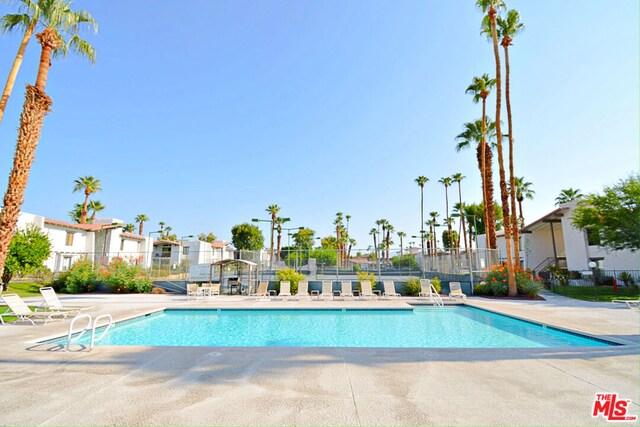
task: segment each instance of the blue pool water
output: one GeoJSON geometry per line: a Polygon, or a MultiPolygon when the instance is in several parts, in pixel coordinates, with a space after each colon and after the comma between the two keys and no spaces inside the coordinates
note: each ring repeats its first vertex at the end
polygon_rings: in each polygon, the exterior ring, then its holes
{"type": "Polygon", "coordinates": [[[608,343],[469,307],[445,307],[441,308],[416,308],[412,310],[181,310],[168,310],[115,325],[98,345],[187,346],[291,346],[314,347],[374,347],[397,348],[506,348],[584,346],[606,346],[608,343]]]}

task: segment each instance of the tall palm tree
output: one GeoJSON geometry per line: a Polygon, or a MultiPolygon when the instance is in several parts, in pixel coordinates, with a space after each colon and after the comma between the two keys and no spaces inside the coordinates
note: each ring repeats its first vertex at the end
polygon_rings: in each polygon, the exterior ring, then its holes
{"type": "Polygon", "coordinates": [[[522,203],[525,198],[533,200],[535,192],[531,187],[533,183],[529,182],[525,182],[524,177],[516,177],[515,182],[515,188],[516,198],[518,202],[519,212],[519,226],[522,227],[524,226],[524,219],[523,214],[522,203]]]}
{"type": "MultiPolygon", "coordinates": [[[[14,60],[0,100],[0,123],[2,121],[8,100],[11,94],[29,42],[39,23],[41,27],[46,28],[53,22],[59,21],[59,17],[54,16],[54,14],[63,13],[67,13],[70,3],[58,1],[28,0],[20,0],[19,9],[22,13],[14,14],[8,14],[0,18],[0,29],[4,32],[10,32],[16,30],[24,31],[18,51],[14,60]]],[[[76,12],[80,19],[94,26],[97,30],[97,24],[88,12],[84,11],[76,12]]],[[[89,58],[93,63],[95,55],[91,54],[89,58]]]]}
{"type": "Polygon", "coordinates": [[[86,223],[88,212],[88,208],[89,198],[91,194],[101,190],[101,185],[100,180],[95,178],[92,176],[83,176],[85,177],[80,177],[74,181],[74,185],[73,192],[77,192],[80,191],[84,192],[85,198],[81,215],[80,222],[82,224],[86,223]]]}
{"type": "Polygon", "coordinates": [[[133,233],[135,229],[135,224],[129,223],[130,224],[126,224],[123,228],[123,231],[129,233],[133,233]]]}
{"type": "Polygon", "coordinates": [[[82,214],[83,204],[79,203],[76,203],[73,210],[69,211],[69,215],[73,223],[80,223],[80,219],[82,214]]]}
{"type": "Polygon", "coordinates": [[[343,224],[343,212],[336,212],[336,218],[333,223],[336,227],[336,243],[338,251],[338,265],[342,265],[343,253],[343,237],[344,239],[343,232],[344,227],[343,224]]]}
{"type": "Polygon", "coordinates": [[[437,219],[440,213],[433,211],[429,213],[429,214],[431,218],[431,225],[433,226],[432,239],[432,255],[436,255],[437,251],[437,243],[436,228],[438,225],[437,219]]]}
{"type": "Polygon", "coordinates": [[[558,205],[570,202],[576,200],[581,199],[583,196],[580,189],[567,188],[569,189],[563,189],[555,200],[555,204],[558,205]]]}
{"type": "Polygon", "coordinates": [[[351,252],[354,245],[355,246],[357,242],[356,241],[355,239],[351,238],[348,239],[349,243],[349,246],[347,255],[347,259],[350,260],[351,256],[351,252]]]}
{"type": "Polygon", "coordinates": [[[394,231],[394,226],[387,222],[386,229],[387,234],[386,235],[386,258],[388,262],[390,259],[390,248],[393,243],[391,240],[391,235],[394,231]]]}
{"type": "MultiPolygon", "coordinates": [[[[488,208],[485,212],[485,223],[488,224],[495,224],[495,218],[492,218],[493,206],[493,177],[492,170],[491,151],[487,145],[489,138],[489,132],[495,133],[495,123],[492,130],[489,124],[490,122],[486,115],[486,100],[490,93],[496,84],[496,79],[491,78],[486,73],[479,77],[474,77],[471,85],[467,87],[465,93],[473,95],[473,102],[477,104],[478,102],[482,101],[482,117],[480,122],[480,126],[475,126],[479,131],[480,139],[478,139],[477,153],[481,175],[483,191],[483,204],[488,208]]],[[[495,225],[491,225],[486,233],[487,245],[490,248],[495,248],[496,244],[495,225]]],[[[465,124],[468,130],[468,124],[465,124]]]]}
{"type": "Polygon", "coordinates": [[[461,181],[466,178],[460,173],[456,173],[452,176],[452,180],[458,184],[459,194],[459,199],[460,209],[459,207],[460,222],[462,226],[463,234],[463,238],[465,249],[467,249],[467,242],[466,225],[464,217],[464,212],[462,199],[461,192],[461,181]]]}
{"type": "Polygon", "coordinates": [[[143,214],[140,214],[135,217],[134,221],[138,223],[138,233],[139,235],[143,235],[143,231],[144,223],[148,221],[149,219],[147,215],[143,214]]]}
{"type": "Polygon", "coordinates": [[[268,206],[266,210],[271,215],[271,219],[270,242],[270,253],[271,259],[273,259],[274,251],[274,234],[276,218],[278,213],[281,209],[277,204],[273,204],[268,206]]]}
{"type": "Polygon", "coordinates": [[[373,236],[373,241],[374,245],[373,246],[376,257],[376,259],[378,255],[377,250],[377,237],[378,229],[376,228],[372,228],[368,234],[373,236]]]}
{"type": "Polygon", "coordinates": [[[424,230],[424,185],[430,180],[424,176],[418,176],[414,181],[420,186],[421,200],[420,210],[421,214],[421,227],[420,231],[421,237],[421,245],[422,255],[424,258],[424,239],[425,241],[424,230]]]}
{"type": "Polygon", "coordinates": [[[506,248],[508,285],[509,286],[508,295],[513,297],[517,295],[517,290],[513,260],[511,226],[509,212],[509,195],[507,189],[502,146],[501,113],[501,68],[498,44],[496,17],[500,8],[504,7],[504,2],[501,0],[477,0],[476,5],[486,14],[484,21],[489,20],[491,27],[491,36],[493,44],[494,56],[496,67],[496,112],[495,116],[498,158],[500,190],[502,210],[503,214],[504,222],[505,244],[506,248]]]}
{"type": "Polygon", "coordinates": [[[158,224],[160,228],[161,233],[163,231],[166,224],[164,221],[160,221],[158,224]]]}
{"type": "Polygon", "coordinates": [[[101,202],[96,200],[93,200],[89,202],[88,207],[92,212],[92,214],[90,218],[89,218],[87,222],[93,224],[95,220],[96,214],[106,208],[101,202]]]}
{"type": "Polygon", "coordinates": [[[402,231],[398,231],[397,234],[400,240],[400,255],[402,258],[403,254],[403,238],[406,237],[406,233],[402,231]]]}
{"type": "Polygon", "coordinates": [[[281,247],[282,229],[282,225],[285,221],[286,222],[284,218],[280,217],[277,217],[276,220],[277,241],[277,250],[276,252],[278,256],[279,259],[281,255],[281,247]]]}
{"type": "MultiPolygon", "coordinates": [[[[451,229],[451,222],[449,221],[450,217],[449,215],[448,192],[448,188],[452,183],[453,181],[451,177],[442,177],[438,182],[444,185],[445,189],[446,207],[446,218],[445,222],[446,222],[449,233],[449,236],[451,237],[452,236],[451,229]]],[[[450,239],[450,243],[452,239],[450,238],[450,239]]],[[[450,247],[452,246],[451,244],[450,247]]]]}
{"type": "Polygon", "coordinates": [[[524,24],[520,22],[520,16],[518,10],[509,10],[505,18],[497,16],[498,34],[502,39],[500,45],[504,47],[505,67],[505,98],[508,121],[509,157],[509,187],[510,198],[511,224],[513,234],[515,265],[520,266],[519,230],[518,221],[516,213],[516,190],[514,170],[514,160],[513,153],[514,149],[513,142],[513,133],[512,114],[510,98],[510,65],[509,61],[508,48],[512,43],[513,38],[524,29],[524,24]]]}

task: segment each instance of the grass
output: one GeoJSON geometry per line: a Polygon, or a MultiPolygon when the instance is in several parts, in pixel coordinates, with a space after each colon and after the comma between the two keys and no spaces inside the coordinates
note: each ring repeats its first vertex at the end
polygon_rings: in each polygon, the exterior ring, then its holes
{"type": "Polygon", "coordinates": [[[613,286],[599,286],[595,287],[591,286],[587,287],[575,286],[556,286],[551,289],[554,293],[572,298],[588,301],[609,302],[613,300],[637,300],[640,296],[640,289],[637,287],[630,287],[618,286],[615,292],[613,286]]]}
{"type": "Polygon", "coordinates": [[[34,282],[10,282],[9,286],[7,291],[3,291],[3,293],[13,293],[18,294],[21,298],[37,296],[41,295],[39,291],[40,287],[44,286],[46,285],[34,282]]]}

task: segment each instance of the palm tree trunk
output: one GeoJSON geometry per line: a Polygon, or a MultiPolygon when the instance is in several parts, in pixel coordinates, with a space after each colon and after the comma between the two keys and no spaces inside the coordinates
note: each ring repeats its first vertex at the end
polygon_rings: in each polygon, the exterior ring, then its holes
{"type": "Polygon", "coordinates": [[[502,135],[500,121],[501,99],[501,68],[497,37],[496,22],[496,18],[497,10],[492,6],[489,11],[489,15],[491,22],[494,53],[496,68],[496,113],[495,118],[498,156],[500,191],[504,225],[505,243],[506,249],[509,296],[517,296],[517,289],[513,265],[511,227],[509,211],[509,195],[507,190],[502,147],[502,135]]]}
{"type": "Polygon", "coordinates": [[[21,207],[24,200],[24,193],[28,180],[30,169],[34,159],[45,115],[49,112],[52,102],[51,98],[40,89],[34,86],[27,85],[24,105],[20,120],[20,125],[13,165],[9,178],[7,191],[4,197],[4,206],[0,215],[0,271],[3,271],[10,243],[13,237],[21,207]]]}
{"type": "Polygon", "coordinates": [[[387,230],[386,241],[386,255],[387,263],[390,259],[390,230],[387,230]]]}
{"type": "Polygon", "coordinates": [[[400,237],[400,257],[404,256],[403,255],[403,240],[401,235],[400,237]]]}
{"type": "Polygon", "coordinates": [[[281,252],[281,232],[279,229],[277,237],[277,252],[278,258],[280,258],[281,252]]]}
{"type": "Polygon", "coordinates": [[[520,226],[523,227],[524,227],[524,221],[522,205],[522,199],[518,199],[519,212],[519,216],[520,226]]]}
{"type": "Polygon", "coordinates": [[[97,211],[94,211],[88,221],[91,224],[93,224],[95,220],[96,212],[97,211]]]}
{"type": "Polygon", "coordinates": [[[34,18],[30,23],[24,34],[18,51],[11,68],[4,90],[0,99],[0,124],[2,121],[3,117],[8,100],[12,92],[15,82],[24,57],[24,53],[33,33],[37,21],[34,18]]]}
{"type": "Polygon", "coordinates": [[[422,251],[421,256],[423,260],[425,255],[424,250],[425,252],[424,243],[425,238],[424,233],[424,222],[423,211],[424,209],[423,186],[421,186],[421,234],[421,249],[422,251]]]}
{"type": "Polygon", "coordinates": [[[449,250],[451,250],[451,247],[454,246],[452,233],[451,224],[449,220],[449,215],[448,194],[448,186],[445,186],[446,209],[446,217],[447,227],[449,234],[449,246],[450,246],[449,250]]]}
{"type": "Polygon", "coordinates": [[[462,226],[463,232],[463,239],[465,247],[465,252],[467,249],[467,236],[465,219],[464,214],[463,204],[461,194],[461,183],[462,182],[458,181],[459,191],[460,214],[460,221],[462,226]]]}
{"type": "Polygon", "coordinates": [[[488,197],[488,188],[491,183],[488,179],[487,168],[487,152],[491,153],[486,140],[486,97],[482,97],[482,140],[480,146],[481,156],[479,160],[482,180],[483,194],[483,199],[485,210],[484,214],[485,232],[485,243],[487,248],[493,248],[492,237],[492,230],[495,228],[489,224],[496,224],[490,221],[490,216],[489,212],[493,212],[489,208],[492,203],[493,196],[488,197]]]}
{"type": "Polygon", "coordinates": [[[90,193],[87,189],[87,191],[85,191],[85,199],[81,213],[80,222],[78,223],[82,224],[85,224],[87,220],[88,210],[88,205],[90,193]]]}
{"type": "Polygon", "coordinates": [[[514,258],[515,266],[520,266],[520,255],[519,232],[518,221],[516,213],[516,194],[514,170],[513,148],[513,135],[512,116],[510,100],[510,69],[508,51],[508,45],[511,43],[509,37],[503,39],[502,44],[505,56],[505,97],[509,131],[509,160],[510,198],[511,224],[513,236],[514,250],[514,258]]]}
{"type": "Polygon", "coordinates": [[[139,235],[143,235],[143,227],[144,221],[140,221],[139,226],[139,235]]]}
{"type": "Polygon", "coordinates": [[[374,252],[376,255],[376,261],[377,259],[377,246],[376,233],[373,233],[374,248],[374,252]]]}

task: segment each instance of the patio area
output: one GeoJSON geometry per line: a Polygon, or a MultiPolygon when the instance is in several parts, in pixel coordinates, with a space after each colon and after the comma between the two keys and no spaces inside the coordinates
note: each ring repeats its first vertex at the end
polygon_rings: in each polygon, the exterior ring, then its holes
{"type": "MultiPolygon", "coordinates": [[[[3,351],[0,360],[0,383],[6,391],[0,411],[0,422],[5,425],[527,425],[607,425],[607,420],[590,417],[596,392],[617,392],[621,398],[631,399],[630,415],[639,414],[640,329],[638,313],[609,303],[588,303],[545,293],[546,301],[513,301],[470,298],[467,304],[608,338],[628,345],[613,347],[593,347],[521,349],[400,349],[263,347],[98,347],[93,351],[57,352],[51,344],[35,344],[45,338],[67,333],[68,321],[55,321],[45,326],[7,325],[0,328],[3,351]]],[[[187,301],[184,295],[102,295],[62,296],[66,304],[89,304],[97,307],[90,314],[111,313],[118,320],[169,307],[209,307],[232,308],[271,307],[404,307],[415,299],[363,301],[254,301],[242,296],[216,297],[209,301],[187,301]]]]}

